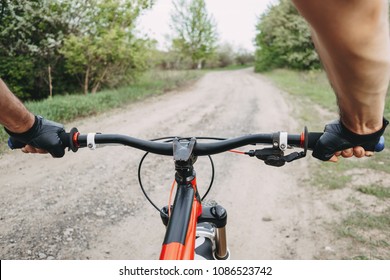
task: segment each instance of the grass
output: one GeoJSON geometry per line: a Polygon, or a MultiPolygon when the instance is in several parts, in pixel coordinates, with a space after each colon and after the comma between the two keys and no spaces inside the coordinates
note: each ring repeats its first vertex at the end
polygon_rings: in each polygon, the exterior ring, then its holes
{"type": "Polygon", "coordinates": [[[153,71],[145,73],[136,83],[129,86],[111,90],[105,90],[96,94],[59,96],[41,101],[37,102],[28,102],[25,104],[30,111],[43,116],[48,119],[63,123],[82,117],[88,116],[106,111],[110,109],[120,107],[127,104],[147,97],[153,95],[158,95],[164,92],[183,85],[187,82],[199,77],[199,72],[195,71],[153,71]]]}
{"type": "Polygon", "coordinates": [[[215,68],[209,70],[209,69],[206,71],[218,71],[235,70],[239,70],[254,67],[254,65],[252,64],[234,64],[227,66],[227,67],[215,68]]]}
{"type": "MultiPolygon", "coordinates": [[[[135,83],[129,86],[120,88],[113,90],[105,90],[94,94],[84,95],[78,94],[62,96],[55,96],[51,99],[48,99],[36,102],[26,102],[25,104],[28,109],[35,114],[41,115],[48,119],[58,122],[63,123],[69,122],[75,119],[89,116],[103,112],[111,109],[120,107],[135,101],[154,95],[158,95],[183,85],[200,77],[205,72],[197,71],[159,71],[156,70],[147,72],[135,83]]],[[[0,152],[6,149],[6,143],[8,136],[3,129],[0,129],[0,152]]]]}
{"type": "Polygon", "coordinates": [[[352,213],[346,218],[342,222],[339,228],[339,236],[353,240],[353,247],[351,250],[352,255],[348,258],[353,259],[390,259],[390,208],[385,209],[382,213],[374,214],[360,211],[356,211],[352,213]]]}
{"type": "MultiPolygon", "coordinates": [[[[390,173],[390,152],[388,148],[377,154],[372,159],[364,160],[341,159],[336,165],[317,161],[312,168],[310,185],[326,192],[339,191],[344,188],[352,187],[352,195],[348,197],[344,203],[337,202],[338,207],[330,206],[332,211],[339,212],[342,216],[343,204],[351,205],[349,212],[334,226],[340,238],[345,238],[349,240],[350,246],[349,250],[344,253],[346,259],[390,259],[390,210],[388,206],[390,201],[390,187],[382,185],[382,180],[378,180],[375,184],[365,184],[354,187],[350,176],[347,172],[348,170],[357,169],[379,176],[390,173]],[[371,210],[374,205],[367,206],[365,195],[375,201],[375,212],[371,210]]],[[[289,98],[294,104],[297,109],[295,113],[302,123],[313,130],[322,130],[326,122],[330,121],[330,117],[337,118],[337,108],[335,96],[328,82],[326,75],[323,71],[315,71],[301,72],[281,69],[264,73],[274,84],[289,94],[289,98]]],[[[385,106],[385,117],[390,119],[390,95],[388,93],[385,106]]],[[[390,128],[385,133],[385,139],[390,140],[390,128]]]]}
{"type": "Polygon", "coordinates": [[[270,72],[265,73],[265,75],[275,82],[279,87],[293,95],[292,96],[309,98],[313,103],[318,104],[327,109],[332,111],[336,110],[335,96],[329,83],[324,72],[319,70],[305,71],[306,72],[288,70],[286,69],[277,69],[270,72]]]}
{"type": "Polygon", "coordinates": [[[358,190],[360,192],[365,194],[372,195],[378,198],[383,199],[390,199],[390,188],[388,187],[384,187],[380,185],[376,184],[374,184],[372,185],[359,187],[358,190]]]}

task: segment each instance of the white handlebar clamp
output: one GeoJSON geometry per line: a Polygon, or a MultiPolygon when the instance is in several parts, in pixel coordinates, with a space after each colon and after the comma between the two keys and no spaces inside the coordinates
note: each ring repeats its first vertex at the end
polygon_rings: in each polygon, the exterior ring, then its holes
{"type": "Polygon", "coordinates": [[[95,150],[96,148],[95,137],[96,133],[88,133],[87,136],[87,147],[92,150],[95,150]]]}

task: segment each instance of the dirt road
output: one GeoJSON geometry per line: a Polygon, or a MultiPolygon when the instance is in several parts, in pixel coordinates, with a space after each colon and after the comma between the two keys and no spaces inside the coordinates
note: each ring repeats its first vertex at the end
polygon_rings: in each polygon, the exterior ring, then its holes
{"type": "MultiPolygon", "coordinates": [[[[8,153],[0,157],[0,259],[157,259],[163,236],[164,228],[157,213],[144,198],[137,184],[137,165],[143,153],[124,147],[106,147],[95,151],[81,150],[77,154],[67,153],[63,159],[53,159],[49,156],[23,154],[17,151],[8,153]]],[[[306,169],[312,159],[298,161],[282,168],[269,167],[260,161],[235,154],[228,153],[214,157],[216,168],[216,183],[209,196],[228,209],[228,235],[232,259],[311,259],[326,256],[327,244],[331,238],[321,224],[326,217],[323,212],[324,203],[301,181],[309,176],[306,169]]],[[[123,133],[142,138],[151,138],[174,135],[189,136],[213,136],[228,137],[251,133],[268,132],[283,130],[298,133],[302,130],[292,116],[292,108],[281,92],[260,76],[247,69],[236,71],[209,73],[195,84],[185,89],[149,99],[102,115],[92,117],[66,125],[67,130],[76,125],[81,132],[123,133]]],[[[173,176],[171,159],[150,157],[145,166],[144,180],[149,193],[159,206],[166,205],[173,176]]],[[[204,190],[210,176],[210,168],[207,159],[200,159],[196,165],[200,191],[204,190]]]]}

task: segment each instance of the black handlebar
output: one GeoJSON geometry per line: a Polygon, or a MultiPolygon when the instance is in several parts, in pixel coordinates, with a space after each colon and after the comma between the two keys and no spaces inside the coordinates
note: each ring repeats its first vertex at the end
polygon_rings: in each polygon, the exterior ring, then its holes
{"type": "MultiPolygon", "coordinates": [[[[193,154],[196,156],[203,156],[216,154],[244,146],[254,144],[270,144],[274,146],[275,138],[278,133],[274,133],[270,134],[256,134],[237,137],[210,143],[196,143],[193,149],[193,154]]],[[[160,142],[145,140],[140,139],[124,135],[114,134],[96,134],[92,137],[95,144],[119,144],[128,146],[148,152],[156,154],[171,156],[173,155],[173,147],[172,143],[160,142]]],[[[287,135],[287,144],[291,146],[306,148],[312,151],[317,141],[321,137],[322,133],[303,133],[299,135],[287,135]]],[[[88,135],[84,134],[80,134],[74,127],[70,132],[60,136],[62,142],[64,146],[75,152],[78,148],[87,147],[88,145],[88,135]]]]}
{"type": "MultiPolygon", "coordinates": [[[[193,154],[196,156],[203,156],[221,153],[233,149],[254,144],[269,144],[273,145],[275,141],[277,133],[273,133],[269,134],[255,134],[237,137],[224,140],[220,140],[210,143],[196,143],[193,149],[193,154]]],[[[95,134],[93,138],[94,143],[99,144],[119,144],[129,146],[148,152],[156,154],[171,156],[173,155],[173,147],[172,143],[160,142],[145,140],[140,139],[124,135],[114,134],[95,134]]],[[[65,132],[59,134],[59,137],[64,147],[75,152],[80,148],[88,146],[88,134],[80,134],[76,128],[73,128],[69,133],[65,132]]],[[[320,137],[321,137],[322,133],[308,133],[305,129],[305,133],[288,135],[287,138],[287,144],[291,146],[300,147],[312,150],[320,137]]],[[[26,145],[11,137],[8,142],[9,147],[12,149],[19,149],[26,145]]]]}
{"type": "MultiPolygon", "coordinates": [[[[304,132],[300,134],[288,134],[284,132],[279,132],[268,134],[255,134],[220,140],[220,138],[211,138],[219,141],[208,143],[203,143],[195,142],[194,146],[191,153],[196,156],[206,156],[220,153],[248,145],[263,144],[271,144],[274,150],[280,148],[283,152],[287,146],[300,147],[304,149],[300,157],[305,156],[307,150],[313,150],[319,139],[323,134],[322,132],[314,132],[308,133],[306,126],[304,132]],[[283,133],[283,142],[280,138],[283,133]]],[[[93,134],[92,138],[88,140],[88,134],[80,134],[75,127],[68,133],[64,131],[58,135],[64,148],[68,148],[74,152],[83,147],[87,147],[92,140],[93,145],[98,144],[119,144],[129,146],[148,152],[161,155],[172,156],[174,152],[173,143],[159,142],[152,140],[145,140],[124,135],[114,134],[93,134]]],[[[25,143],[20,142],[11,136],[8,141],[8,146],[12,149],[19,149],[24,147],[25,143]]],[[[375,148],[376,153],[384,150],[384,139],[383,135],[375,148]]],[[[289,161],[291,158],[287,158],[289,161]]],[[[259,156],[255,153],[257,157],[259,156]]]]}

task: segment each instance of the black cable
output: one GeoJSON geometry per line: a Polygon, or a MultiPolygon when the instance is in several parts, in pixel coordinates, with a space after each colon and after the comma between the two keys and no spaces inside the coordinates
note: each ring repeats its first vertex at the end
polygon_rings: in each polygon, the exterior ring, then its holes
{"type": "Polygon", "coordinates": [[[206,192],[201,199],[202,202],[206,197],[211,189],[212,185],[213,185],[215,172],[214,172],[215,170],[213,161],[211,157],[212,156],[207,156],[209,157],[212,169],[212,171],[211,180],[208,188],[206,192]]]}
{"type": "Polygon", "coordinates": [[[140,187],[143,193],[146,198],[150,203],[157,211],[161,213],[162,216],[168,216],[163,212],[162,212],[160,208],[157,207],[154,203],[149,197],[146,192],[143,186],[141,178],[141,168],[144,160],[149,153],[150,152],[146,152],[142,158],[139,164],[138,171],[138,179],[140,187]]]}

